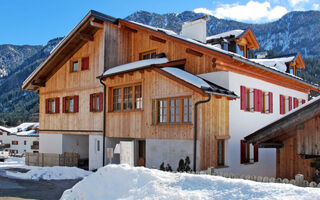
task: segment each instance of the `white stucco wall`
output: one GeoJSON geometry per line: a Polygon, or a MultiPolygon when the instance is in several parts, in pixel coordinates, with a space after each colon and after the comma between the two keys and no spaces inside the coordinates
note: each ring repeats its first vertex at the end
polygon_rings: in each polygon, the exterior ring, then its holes
{"type": "Polygon", "coordinates": [[[102,163],[103,145],[103,136],[99,135],[89,135],[89,170],[93,170],[102,167],[102,163]],[[98,142],[96,141],[100,141],[100,147],[98,150],[98,142]]]}
{"type": "Polygon", "coordinates": [[[63,153],[62,142],[63,138],[63,134],[52,134],[40,133],[39,135],[40,140],[39,145],[40,145],[39,152],[42,153],[52,153],[61,154],[63,153]]]}
{"type": "MultiPolygon", "coordinates": [[[[174,171],[177,169],[180,158],[184,160],[188,155],[191,162],[189,167],[193,168],[193,140],[184,140],[162,139],[146,139],[146,167],[152,168],[154,167],[159,169],[162,162],[166,163],[165,164],[165,168],[169,163],[174,171]]],[[[199,169],[199,160],[200,156],[199,146],[199,142],[197,142],[197,169],[199,169]]]]}
{"type": "Polygon", "coordinates": [[[89,136],[87,135],[75,135],[63,134],[63,152],[69,152],[78,153],[81,159],[82,158],[89,158],[89,136]]]}
{"type": "Polygon", "coordinates": [[[230,168],[219,169],[222,171],[243,174],[267,176],[276,176],[276,153],[275,149],[259,149],[259,162],[245,165],[240,163],[240,141],[241,139],[277,119],[281,117],[280,112],[279,96],[280,94],[299,98],[308,99],[308,94],[297,91],[266,82],[261,80],[241,75],[231,72],[216,72],[212,73],[199,75],[210,81],[235,92],[240,97],[240,86],[242,85],[248,88],[254,88],[273,93],[273,114],[265,114],[258,112],[246,112],[240,109],[240,99],[230,101],[229,112],[229,131],[231,138],[227,141],[226,164],[230,168]]]}

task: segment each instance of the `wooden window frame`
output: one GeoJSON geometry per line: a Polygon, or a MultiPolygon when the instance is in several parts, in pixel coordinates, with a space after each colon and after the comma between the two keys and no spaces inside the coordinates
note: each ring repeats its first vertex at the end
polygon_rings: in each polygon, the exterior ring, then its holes
{"type": "Polygon", "coordinates": [[[103,93],[92,93],[94,94],[90,94],[90,112],[94,112],[94,113],[98,112],[102,112],[103,109],[103,93]],[[100,99],[101,97],[102,99],[100,99]]]}
{"type": "MultiPolygon", "coordinates": [[[[164,98],[156,99],[156,111],[155,109],[156,115],[156,124],[164,124],[168,125],[181,124],[191,124],[192,122],[192,120],[187,122],[184,122],[183,117],[184,116],[183,103],[184,99],[191,99],[191,105],[192,103],[192,97],[190,96],[184,96],[182,97],[178,97],[164,98]],[[179,121],[177,122],[176,120],[172,122],[171,117],[171,101],[173,100],[176,102],[177,99],[179,102],[179,112],[178,117],[179,115],[179,121]],[[166,122],[160,122],[160,118],[159,103],[161,101],[165,101],[167,102],[166,113],[166,122]]],[[[191,119],[192,117],[192,104],[191,106],[191,119]]],[[[175,112],[175,115],[173,116],[177,116],[177,115],[175,112]]],[[[188,116],[189,114],[189,108],[188,111],[188,116]]],[[[176,112],[176,108],[175,111],[176,112]]]]}
{"type": "Polygon", "coordinates": [[[66,105],[63,106],[63,113],[71,113],[75,113],[79,112],[79,102],[75,102],[78,101],[79,101],[79,96],[75,95],[76,96],[67,96],[63,98],[63,101],[66,101],[62,103],[66,105]],[[73,99],[73,111],[71,112],[70,109],[70,100],[73,99]],[[76,104],[78,104],[78,108],[76,108],[76,104]],[[77,97],[77,101],[76,99],[77,97]]]}
{"type": "Polygon", "coordinates": [[[131,84],[114,87],[111,87],[109,91],[111,95],[110,97],[109,112],[126,112],[137,111],[141,111],[143,108],[143,88],[142,83],[133,83],[135,84],[131,84]],[[124,92],[124,88],[129,88],[127,87],[131,87],[132,91],[132,108],[130,109],[124,109],[124,99],[125,97],[124,92]],[[120,89],[120,95],[119,95],[121,99],[120,103],[121,105],[119,110],[115,110],[114,107],[114,90],[117,90],[115,89],[120,89]],[[136,86],[140,86],[141,88],[141,108],[136,108],[136,94],[135,89],[136,91],[136,86]]]}
{"type": "Polygon", "coordinates": [[[192,99],[191,97],[189,98],[183,98],[182,101],[182,116],[183,117],[182,122],[185,123],[192,123],[192,99]],[[184,104],[184,100],[186,99],[187,101],[187,105],[184,104]],[[185,114],[184,110],[186,106],[187,111],[185,114]],[[187,121],[184,120],[184,117],[187,116],[187,121]]]}
{"type": "MultiPolygon", "coordinates": [[[[152,49],[154,50],[151,50],[139,53],[139,60],[146,60],[142,58],[145,57],[143,56],[150,55],[149,57],[151,57],[146,59],[153,59],[152,56],[152,54],[155,54],[156,57],[157,54],[156,49],[152,49]]],[[[155,56],[154,58],[156,58],[155,56]]]]}
{"type": "Polygon", "coordinates": [[[79,60],[77,59],[73,60],[71,60],[70,69],[70,73],[80,72],[79,71],[79,66],[81,66],[79,60]],[[74,71],[74,67],[73,67],[75,62],[77,62],[77,71],[74,71]]]}

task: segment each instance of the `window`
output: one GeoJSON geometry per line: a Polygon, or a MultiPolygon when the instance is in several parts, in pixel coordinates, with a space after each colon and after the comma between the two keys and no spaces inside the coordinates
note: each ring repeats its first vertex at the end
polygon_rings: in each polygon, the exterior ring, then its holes
{"type": "Polygon", "coordinates": [[[79,111],[79,96],[70,96],[68,97],[63,97],[63,112],[66,113],[75,113],[79,111]]]}
{"type": "Polygon", "coordinates": [[[240,93],[241,91],[240,98],[240,109],[245,111],[252,112],[271,113],[273,113],[273,96],[272,92],[267,92],[257,89],[246,88],[245,86],[240,86],[240,93]]]}
{"type": "Polygon", "coordinates": [[[100,150],[100,140],[96,139],[96,152],[99,152],[100,150]]]}
{"type": "Polygon", "coordinates": [[[254,146],[251,144],[245,142],[247,141],[243,140],[240,140],[240,163],[243,164],[250,164],[256,162],[258,162],[258,146],[254,146]]]}
{"type": "Polygon", "coordinates": [[[121,109],[121,88],[117,89],[113,89],[113,111],[120,111],[121,109]]]}
{"type": "Polygon", "coordinates": [[[90,94],[90,112],[101,112],[103,109],[103,93],[97,93],[93,94],[90,94]]]}
{"type": "Polygon", "coordinates": [[[159,100],[158,103],[158,114],[159,112],[158,118],[158,122],[161,123],[167,123],[167,108],[168,108],[167,104],[167,100],[159,100]]]}
{"type": "Polygon", "coordinates": [[[88,70],[89,68],[89,57],[86,57],[82,58],[81,62],[82,60],[81,64],[82,62],[81,67],[82,65],[81,69],[83,71],[84,70],[88,70]]]}
{"type": "Polygon", "coordinates": [[[289,96],[280,95],[279,98],[280,96],[279,102],[280,100],[280,114],[284,114],[292,110],[292,98],[293,97],[289,96]]]}
{"type": "Polygon", "coordinates": [[[176,123],[180,122],[180,104],[179,106],[180,100],[178,99],[174,99],[176,100],[170,100],[170,122],[172,123],[176,123]]]}
{"type": "Polygon", "coordinates": [[[154,116],[157,116],[157,120],[156,122],[153,120],[153,124],[160,123],[190,123],[192,114],[191,112],[192,110],[191,102],[191,98],[181,97],[178,98],[160,99],[154,101],[155,104],[156,102],[156,106],[157,110],[153,109],[153,118],[154,120],[154,116]]]}
{"type": "Polygon", "coordinates": [[[156,56],[156,50],[150,50],[152,51],[148,51],[140,53],[139,58],[141,59],[139,60],[151,59],[156,58],[157,54],[156,56]]]}
{"type": "Polygon", "coordinates": [[[244,54],[244,47],[239,45],[236,45],[236,53],[242,56],[246,56],[244,54]]]}
{"type": "Polygon", "coordinates": [[[18,141],[12,141],[12,145],[18,145],[18,141]]]}
{"type": "Polygon", "coordinates": [[[78,61],[73,61],[71,67],[71,72],[77,72],[78,70],[78,61]]]}
{"type": "Polygon", "coordinates": [[[217,140],[217,146],[218,146],[217,150],[218,166],[222,166],[226,165],[224,164],[225,160],[224,162],[225,158],[224,160],[225,150],[224,152],[225,145],[225,141],[223,140],[217,140]]]}
{"type": "Polygon", "coordinates": [[[24,141],[24,145],[28,144],[27,143],[27,141],[24,141]]]}
{"type": "Polygon", "coordinates": [[[135,85],[135,109],[142,109],[142,96],[141,85],[137,85],[136,87],[135,85]]]}
{"type": "Polygon", "coordinates": [[[112,93],[112,106],[109,110],[116,111],[121,111],[121,110],[125,111],[136,110],[141,110],[142,108],[142,88],[141,84],[135,84],[133,85],[120,87],[111,89],[112,93]]]}
{"type": "Polygon", "coordinates": [[[189,122],[193,121],[191,120],[192,116],[192,104],[191,100],[192,102],[191,98],[184,98],[183,101],[183,122],[189,122]]]}
{"type": "Polygon", "coordinates": [[[132,110],[132,106],[133,106],[132,102],[133,102],[132,96],[133,96],[132,92],[132,88],[131,86],[129,87],[124,87],[123,90],[123,110],[132,110]]]}
{"type": "Polygon", "coordinates": [[[46,107],[46,113],[48,114],[59,113],[60,103],[60,98],[49,98],[51,99],[46,99],[45,105],[46,107]]]}

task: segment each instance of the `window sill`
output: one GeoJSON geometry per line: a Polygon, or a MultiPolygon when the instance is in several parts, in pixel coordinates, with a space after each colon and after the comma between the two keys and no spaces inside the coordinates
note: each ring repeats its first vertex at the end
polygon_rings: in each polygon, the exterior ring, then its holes
{"type": "Polygon", "coordinates": [[[126,110],[112,111],[108,111],[108,113],[126,113],[137,112],[141,112],[144,110],[142,109],[138,109],[134,110],[126,110]]]}
{"type": "Polygon", "coordinates": [[[242,163],[242,165],[251,165],[256,163],[254,162],[245,162],[247,163],[242,163]]]}
{"type": "Polygon", "coordinates": [[[155,125],[155,126],[159,125],[160,126],[164,126],[169,125],[167,126],[176,125],[194,125],[191,123],[158,123],[153,125],[155,125]]]}

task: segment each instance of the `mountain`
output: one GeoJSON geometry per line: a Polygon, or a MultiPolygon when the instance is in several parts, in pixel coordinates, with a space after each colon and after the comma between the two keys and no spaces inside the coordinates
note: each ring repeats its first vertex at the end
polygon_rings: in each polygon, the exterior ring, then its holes
{"type": "MultiPolygon", "coordinates": [[[[268,50],[274,54],[286,54],[295,52],[299,52],[303,55],[306,66],[306,70],[299,70],[298,75],[308,81],[320,84],[320,33],[320,11],[307,11],[305,12],[292,12],[287,14],[280,19],[271,23],[259,24],[250,24],[229,20],[220,19],[210,16],[207,25],[207,36],[234,29],[244,29],[251,28],[257,38],[262,50],[268,50]]],[[[48,44],[43,46],[36,46],[26,45],[22,46],[12,45],[0,45],[0,125],[9,125],[13,126],[24,121],[32,121],[37,120],[38,104],[38,96],[36,92],[30,91],[23,91],[20,89],[22,83],[32,72],[42,62],[47,58],[53,48],[60,42],[62,38],[57,38],[48,42],[48,44]]],[[[203,15],[204,14],[187,11],[180,13],[171,13],[162,15],[143,11],[138,11],[127,17],[126,19],[157,27],[168,29],[180,33],[182,23],[190,19],[203,15]]]]}
{"type": "MultiPolygon", "coordinates": [[[[207,22],[207,34],[208,36],[235,29],[245,29],[252,28],[253,31],[262,49],[275,51],[287,54],[289,53],[300,52],[303,57],[315,57],[320,59],[320,11],[297,11],[288,13],[278,20],[273,22],[262,24],[251,24],[243,23],[231,20],[219,19],[213,16],[209,16],[209,20],[207,22]]],[[[187,11],[180,13],[171,13],[162,15],[143,11],[139,11],[134,13],[126,18],[128,20],[134,21],[149,25],[167,29],[175,31],[176,33],[180,33],[182,23],[190,19],[203,15],[204,14],[187,11]]]]}
{"type": "Polygon", "coordinates": [[[3,54],[0,54],[0,58],[5,58],[6,62],[0,62],[0,66],[2,66],[8,74],[0,79],[0,125],[5,125],[13,126],[24,121],[32,121],[37,120],[37,116],[33,115],[33,114],[38,112],[38,93],[31,91],[22,91],[21,86],[23,82],[32,72],[38,66],[49,56],[51,50],[59,43],[62,38],[55,38],[57,39],[50,40],[46,46],[26,46],[4,45],[0,45],[5,49],[3,54]]]}

